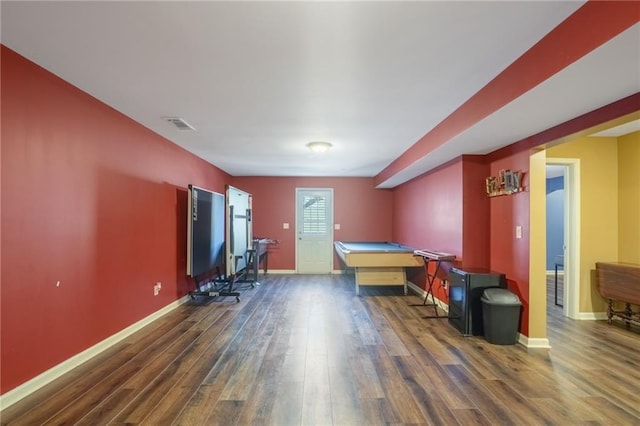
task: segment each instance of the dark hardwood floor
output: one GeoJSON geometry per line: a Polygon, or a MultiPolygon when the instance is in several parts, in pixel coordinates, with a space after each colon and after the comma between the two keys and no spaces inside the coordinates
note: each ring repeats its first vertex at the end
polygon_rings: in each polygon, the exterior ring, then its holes
{"type": "Polygon", "coordinates": [[[2,424],[38,425],[42,424],[257,425],[333,425],[432,424],[436,425],[499,424],[640,424],[640,332],[601,321],[573,321],[563,318],[561,309],[553,305],[552,294],[549,305],[549,338],[553,349],[529,349],[519,345],[498,346],[490,344],[481,337],[464,337],[445,320],[422,318],[430,308],[409,306],[422,301],[416,296],[403,296],[400,289],[363,287],[361,296],[356,298],[352,276],[316,276],[272,275],[262,279],[262,286],[242,291],[241,304],[230,298],[185,304],[95,358],[1,413],[2,424]]]}

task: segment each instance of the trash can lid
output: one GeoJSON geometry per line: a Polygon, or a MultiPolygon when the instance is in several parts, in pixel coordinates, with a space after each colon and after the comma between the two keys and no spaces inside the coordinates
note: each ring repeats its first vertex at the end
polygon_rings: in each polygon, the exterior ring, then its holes
{"type": "Polygon", "coordinates": [[[517,304],[521,304],[521,303],[517,295],[513,293],[508,290],[499,288],[489,288],[484,290],[482,298],[486,301],[493,304],[506,304],[510,305],[517,304]]]}

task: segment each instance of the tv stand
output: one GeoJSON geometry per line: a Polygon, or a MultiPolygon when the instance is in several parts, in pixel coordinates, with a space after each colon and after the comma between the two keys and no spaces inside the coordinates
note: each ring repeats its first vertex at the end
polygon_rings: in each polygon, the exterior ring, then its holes
{"type": "Polygon", "coordinates": [[[199,282],[198,278],[194,277],[194,281],[197,289],[188,293],[192,300],[197,296],[210,297],[220,297],[231,296],[236,298],[236,302],[240,303],[240,294],[238,291],[234,291],[233,287],[236,281],[236,277],[227,277],[219,274],[218,268],[216,271],[216,278],[212,279],[205,279],[199,282]]]}

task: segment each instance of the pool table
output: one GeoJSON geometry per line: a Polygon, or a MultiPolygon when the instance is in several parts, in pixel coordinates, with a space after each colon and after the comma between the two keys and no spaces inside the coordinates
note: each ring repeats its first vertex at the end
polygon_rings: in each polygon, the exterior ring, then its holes
{"type": "Polygon", "coordinates": [[[360,285],[377,286],[402,285],[404,289],[404,294],[407,295],[406,267],[423,267],[423,261],[421,257],[414,254],[414,248],[391,242],[346,242],[336,241],[334,244],[336,252],[346,266],[355,268],[355,274],[356,294],[359,295],[359,289],[360,285]]]}

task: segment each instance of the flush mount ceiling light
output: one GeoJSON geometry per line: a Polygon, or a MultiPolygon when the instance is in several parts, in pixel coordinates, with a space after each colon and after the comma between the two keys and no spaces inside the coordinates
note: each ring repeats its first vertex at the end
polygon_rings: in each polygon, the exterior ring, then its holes
{"type": "Polygon", "coordinates": [[[311,142],[306,145],[312,152],[319,153],[324,153],[330,150],[332,146],[332,144],[328,142],[320,141],[314,141],[316,142],[311,142]]]}

